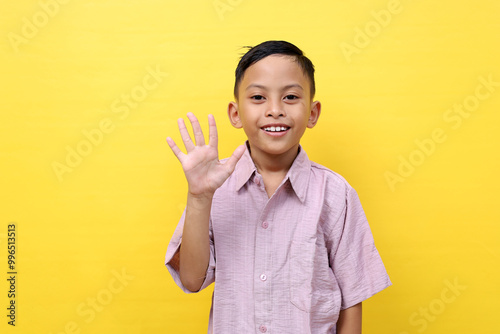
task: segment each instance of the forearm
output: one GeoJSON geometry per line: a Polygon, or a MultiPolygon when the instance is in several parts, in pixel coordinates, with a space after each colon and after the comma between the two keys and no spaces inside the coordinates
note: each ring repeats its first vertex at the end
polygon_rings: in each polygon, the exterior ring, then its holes
{"type": "Polygon", "coordinates": [[[339,318],[337,322],[337,334],[361,334],[362,328],[362,303],[359,303],[351,307],[340,311],[339,318]]]}
{"type": "Polygon", "coordinates": [[[187,289],[194,292],[199,290],[204,280],[209,263],[210,252],[209,231],[209,221],[212,199],[211,197],[207,198],[198,198],[188,195],[182,241],[179,253],[179,273],[181,281],[187,289]]]}

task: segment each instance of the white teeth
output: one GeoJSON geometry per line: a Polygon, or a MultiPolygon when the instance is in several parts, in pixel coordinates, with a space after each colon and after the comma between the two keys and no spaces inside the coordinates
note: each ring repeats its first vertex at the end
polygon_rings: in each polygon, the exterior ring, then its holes
{"type": "Polygon", "coordinates": [[[271,127],[267,127],[263,129],[266,131],[271,132],[276,132],[285,131],[288,129],[284,127],[278,127],[280,126],[276,127],[272,126],[271,127]]]}

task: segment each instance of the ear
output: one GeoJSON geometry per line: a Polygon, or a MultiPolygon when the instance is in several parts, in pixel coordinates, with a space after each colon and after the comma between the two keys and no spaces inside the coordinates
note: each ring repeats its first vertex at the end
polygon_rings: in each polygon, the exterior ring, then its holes
{"type": "Polygon", "coordinates": [[[321,111],[321,103],[318,101],[314,101],[311,105],[311,111],[307,126],[309,128],[313,128],[316,124],[319,118],[321,111]]]}
{"type": "Polygon", "coordinates": [[[231,123],[235,128],[242,128],[242,124],[240,116],[237,102],[231,102],[229,103],[228,108],[228,116],[231,123]]]}

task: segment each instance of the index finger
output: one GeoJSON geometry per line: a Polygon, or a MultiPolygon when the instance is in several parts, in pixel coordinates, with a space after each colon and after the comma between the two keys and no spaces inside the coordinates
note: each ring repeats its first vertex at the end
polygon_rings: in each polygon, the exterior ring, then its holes
{"type": "Polygon", "coordinates": [[[211,114],[208,115],[209,129],[209,146],[216,148],[218,147],[218,136],[217,129],[214,116],[211,114]]]}

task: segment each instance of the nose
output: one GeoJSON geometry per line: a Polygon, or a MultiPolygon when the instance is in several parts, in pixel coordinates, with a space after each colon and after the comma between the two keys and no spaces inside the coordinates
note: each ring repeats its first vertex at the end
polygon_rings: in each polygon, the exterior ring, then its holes
{"type": "Polygon", "coordinates": [[[286,114],[282,105],[278,99],[278,101],[274,100],[275,101],[271,101],[270,100],[268,112],[267,110],[266,115],[268,117],[278,118],[276,117],[282,117],[286,116],[286,114]]]}

